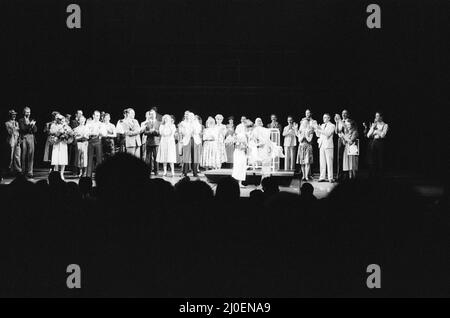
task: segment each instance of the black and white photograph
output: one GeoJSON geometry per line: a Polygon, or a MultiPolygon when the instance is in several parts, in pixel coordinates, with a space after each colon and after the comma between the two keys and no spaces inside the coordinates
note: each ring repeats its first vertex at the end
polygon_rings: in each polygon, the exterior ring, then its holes
{"type": "Polygon", "coordinates": [[[448,125],[450,101],[450,0],[206,0],[1,0],[1,20],[0,167],[0,298],[146,298],[157,304],[163,298],[167,314],[195,313],[198,317],[253,313],[269,314],[281,309],[280,301],[319,298],[450,298],[450,243],[448,125]]]}

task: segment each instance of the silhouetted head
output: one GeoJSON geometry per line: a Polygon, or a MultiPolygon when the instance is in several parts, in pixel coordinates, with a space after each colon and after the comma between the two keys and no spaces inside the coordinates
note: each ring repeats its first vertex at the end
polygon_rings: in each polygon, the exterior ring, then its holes
{"type": "Polygon", "coordinates": [[[60,173],[56,171],[52,171],[49,175],[48,177],[49,185],[53,187],[56,186],[58,186],[64,183],[64,182],[61,178],[61,177],[60,173]]]}
{"type": "Polygon", "coordinates": [[[93,185],[92,178],[88,177],[81,177],[79,180],[79,190],[82,195],[86,195],[91,193],[93,185]]]}
{"type": "Polygon", "coordinates": [[[279,188],[278,184],[274,178],[272,177],[265,177],[261,182],[262,187],[265,194],[267,195],[271,195],[275,194],[279,192],[279,188]]]}
{"type": "Polygon", "coordinates": [[[182,205],[187,204],[193,204],[195,205],[208,203],[213,197],[213,192],[210,186],[206,183],[200,180],[192,181],[187,177],[185,177],[178,182],[175,186],[175,191],[178,201],[178,203],[182,205]]]}
{"type": "Polygon", "coordinates": [[[97,168],[96,177],[96,186],[99,198],[112,202],[123,202],[129,199],[139,197],[140,192],[144,191],[149,179],[148,177],[150,173],[146,164],[141,160],[129,154],[123,153],[119,153],[107,159],[97,168]]]}
{"type": "Polygon", "coordinates": [[[240,195],[240,190],[238,182],[233,178],[230,175],[219,180],[218,184],[217,185],[215,196],[216,199],[222,201],[233,201],[239,199],[240,195]]]}
{"type": "Polygon", "coordinates": [[[314,191],[314,187],[309,183],[303,183],[300,190],[301,190],[301,195],[304,196],[312,196],[314,191]]]}
{"type": "Polygon", "coordinates": [[[256,201],[260,203],[262,202],[264,198],[264,194],[261,190],[257,189],[253,190],[249,193],[250,198],[252,201],[256,201]]]}

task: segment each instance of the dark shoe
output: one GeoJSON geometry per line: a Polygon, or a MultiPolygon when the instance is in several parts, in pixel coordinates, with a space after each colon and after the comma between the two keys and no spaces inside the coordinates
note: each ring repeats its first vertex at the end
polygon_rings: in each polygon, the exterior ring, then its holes
{"type": "Polygon", "coordinates": [[[332,179],[328,181],[331,183],[335,183],[336,182],[335,179],[332,179]]]}
{"type": "Polygon", "coordinates": [[[326,182],[326,180],[324,179],[319,179],[318,182],[326,182]]]}

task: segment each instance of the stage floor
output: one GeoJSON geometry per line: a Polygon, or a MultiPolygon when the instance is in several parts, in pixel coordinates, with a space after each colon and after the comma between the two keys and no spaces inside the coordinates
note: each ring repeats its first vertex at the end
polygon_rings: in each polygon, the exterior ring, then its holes
{"type": "MultiPolygon", "coordinates": [[[[444,192],[443,186],[439,184],[433,183],[423,179],[405,175],[393,175],[388,178],[407,183],[412,185],[417,192],[421,195],[428,198],[437,198],[442,196],[444,192]]],[[[319,199],[327,196],[338,183],[331,183],[325,182],[321,183],[317,182],[318,178],[318,175],[314,175],[314,180],[309,182],[314,186],[314,195],[319,199]]],[[[289,186],[280,186],[280,191],[282,191],[299,194],[299,182],[298,178],[293,178],[289,186]]],[[[34,179],[29,179],[33,182],[46,179],[48,178],[49,170],[47,169],[36,169],[34,179]]],[[[174,177],[165,177],[159,176],[156,178],[162,178],[174,185],[182,178],[181,172],[177,169],[174,177]]],[[[249,185],[241,189],[241,197],[248,197],[251,191],[261,187],[254,185],[249,185]]],[[[217,185],[215,183],[209,182],[204,172],[201,172],[198,178],[190,177],[192,181],[198,179],[206,182],[215,191],[217,185]]],[[[274,176],[292,178],[294,173],[291,171],[277,171],[272,173],[274,176]]],[[[219,169],[217,170],[206,171],[206,174],[211,173],[226,175],[231,175],[230,169],[219,169]]],[[[73,182],[78,183],[79,178],[74,176],[67,172],[65,175],[66,182],[73,182]]],[[[247,173],[248,176],[257,175],[261,173],[257,171],[248,170],[247,173]]],[[[13,178],[5,178],[0,184],[8,184],[13,181],[13,178]]]]}
{"type": "MultiPolygon", "coordinates": [[[[337,183],[332,184],[327,182],[319,183],[316,180],[311,182],[314,188],[314,195],[318,198],[326,197],[337,183]]],[[[215,183],[209,182],[205,174],[216,172],[225,175],[231,175],[231,169],[219,169],[217,170],[204,171],[200,173],[198,179],[190,176],[191,180],[199,179],[206,182],[215,191],[217,185],[215,183]]],[[[282,191],[299,194],[299,182],[297,179],[293,179],[290,186],[280,186],[280,191],[282,191]]],[[[29,181],[35,182],[46,179],[48,178],[49,170],[47,169],[36,169],[34,176],[34,178],[29,181]]],[[[174,177],[151,176],[151,178],[162,178],[174,185],[183,177],[180,171],[176,170],[174,177]]],[[[241,189],[241,197],[249,197],[250,192],[255,189],[260,189],[260,186],[252,185],[248,185],[241,189]]],[[[71,175],[68,171],[65,175],[66,182],[74,182],[78,184],[79,178],[71,175]]],[[[279,176],[293,176],[294,172],[284,171],[273,172],[274,175],[279,176]]],[[[260,174],[260,170],[253,171],[248,169],[247,175],[260,174]]],[[[2,184],[8,184],[13,181],[13,178],[5,178],[2,182],[2,184]]],[[[94,184],[95,186],[95,179],[94,184]]]]}

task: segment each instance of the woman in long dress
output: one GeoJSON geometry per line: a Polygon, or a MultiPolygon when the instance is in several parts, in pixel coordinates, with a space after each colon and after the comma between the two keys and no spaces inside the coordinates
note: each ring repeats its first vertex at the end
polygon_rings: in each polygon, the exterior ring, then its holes
{"type": "Polygon", "coordinates": [[[65,167],[68,163],[68,149],[67,145],[72,135],[72,131],[69,125],[65,121],[65,117],[59,114],[56,117],[56,122],[51,125],[50,129],[50,133],[54,140],[53,144],[52,155],[51,163],[54,168],[53,171],[60,171],[61,179],[64,180],[64,173],[65,167]]]}
{"type": "Polygon", "coordinates": [[[159,130],[161,136],[157,154],[156,161],[163,164],[163,176],[167,176],[167,164],[170,164],[171,172],[171,176],[174,177],[174,165],[177,160],[177,153],[175,141],[175,136],[176,128],[172,120],[171,116],[166,114],[162,117],[162,121],[159,130]]]}
{"type": "Polygon", "coordinates": [[[203,141],[204,141],[203,145],[201,161],[200,165],[206,169],[220,169],[221,165],[220,151],[218,145],[218,131],[215,124],[214,118],[208,117],[206,124],[206,128],[203,134],[203,141]]]}
{"type": "Polygon", "coordinates": [[[226,156],[227,160],[226,163],[227,167],[232,167],[233,163],[234,152],[235,146],[235,142],[234,138],[235,134],[234,119],[231,115],[228,119],[228,123],[226,126],[225,143],[226,156]]]}
{"type": "Polygon", "coordinates": [[[76,142],[77,150],[77,162],[79,170],[80,170],[79,177],[86,176],[86,172],[88,161],[88,148],[89,130],[86,126],[86,117],[80,117],[79,121],[79,125],[74,130],[74,134],[76,142]]]}
{"type": "Polygon", "coordinates": [[[356,177],[356,173],[358,169],[358,154],[350,155],[349,152],[351,146],[357,146],[358,132],[354,121],[349,119],[345,121],[346,128],[346,132],[343,136],[344,144],[345,142],[345,147],[343,155],[343,171],[348,171],[349,177],[350,179],[356,177]]]}
{"type": "Polygon", "coordinates": [[[246,123],[246,128],[247,140],[248,144],[247,151],[248,164],[252,167],[252,170],[255,170],[256,167],[260,161],[260,159],[258,155],[257,142],[256,133],[258,129],[259,121],[254,124],[249,120],[247,120],[246,123]]]}
{"type": "Polygon", "coordinates": [[[223,120],[224,118],[221,114],[217,114],[215,117],[217,133],[218,137],[217,141],[218,145],[219,157],[221,164],[227,162],[227,156],[225,144],[225,137],[227,133],[227,127],[223,124],[223,120]]]}
{"type": "Polygon", "coordinates": [[[235,137],[236,141],[233,156],[233,162],[232,177],[239,182],[240,187],[242,187],[242,181],[245,181],[246,177],[247,165],[247,161],[248,139],[246,132],[238,132],[235,137]]]}
{"type": "Polygon", "coordinates": [[[310,167],[313,162],[313,151],[311,142],[313,137],[313,130],[310,125],[308,120],[303,119],[298,130],[297,137],[298,137],[299,145],[297,157],[297,164],[300,164],[303,178],[301,179],[304,181],[309,181],[309,175],[310,167]]]}

